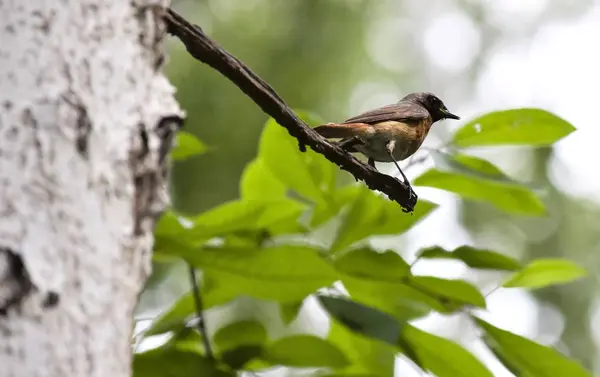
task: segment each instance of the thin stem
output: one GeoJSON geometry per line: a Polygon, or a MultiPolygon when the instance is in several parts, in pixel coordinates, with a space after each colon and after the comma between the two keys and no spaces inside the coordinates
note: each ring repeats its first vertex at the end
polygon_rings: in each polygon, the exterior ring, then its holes
{"type": "Polygon", "coordinates": [[[210,359],[214,359],[214,357],[210,343],[208,334],[206,329],[206,325],[203,308],[203,305],[200,292],[196,278],[196,273],[194,267],[190,264],[188,264],[188,267],[193,296],[196,308],[197,319],[198,325],[198,330],[201,336],[203,343],[206,355],[210,359]]]}
{"type": "Polygon", "coordinates": [[[409,269],[412,270],[412,269],[421,259],[421,257],[419,256],[409,265],[409,269]]]}
{"type": "Polygon", "coordinates": [[[501,284],[496,285],[490,292],[488,292],[485,296],[485,298],[487,298],[492,294],[498,290],[500,287],[501,289],[501,284]]]}

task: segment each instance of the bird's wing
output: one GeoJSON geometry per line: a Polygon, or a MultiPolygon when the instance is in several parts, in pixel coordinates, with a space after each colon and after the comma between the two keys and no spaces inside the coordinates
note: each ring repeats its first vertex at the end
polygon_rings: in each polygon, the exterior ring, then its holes
{"type": "Polygon", "coordinates": [[[341,124],[354,123],[361,123],[374,124],[384,121],[415,122],[423,120],[430,116],[429,112],[419,104],[403,101],[392,105],[385,106],[372,110],[366,112],[346,120],[341,124]]]}

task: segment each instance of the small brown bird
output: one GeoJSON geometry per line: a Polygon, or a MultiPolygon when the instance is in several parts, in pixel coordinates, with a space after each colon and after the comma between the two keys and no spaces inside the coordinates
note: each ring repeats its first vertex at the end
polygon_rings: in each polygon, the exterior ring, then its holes
{"type": "Polygon", "coordinates": [[[403,177],[405,185],[410,185],[407,178],[397,163],[413,155],[421,146],[433,123],[443,119],[461,119],[456,115],[451,113],[440,99],[432,93],[419,92],[410,94],[401,99],[398,103],[378,108],[348,119],[342,123],[330,123],[319,126],[313,129],[325,138],[342,138],[338,145],[347,151],[352,153],[359,152],[368,157],[368,164],[375,168],[375,161],[382,162],[394,162],[403,177]]]}

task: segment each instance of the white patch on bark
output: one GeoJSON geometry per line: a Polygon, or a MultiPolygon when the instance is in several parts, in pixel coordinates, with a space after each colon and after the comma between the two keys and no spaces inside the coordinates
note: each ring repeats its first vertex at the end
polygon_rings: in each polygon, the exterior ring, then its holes
{"type": "Polygon", "coordinates": [[[173,96],[174,89],[160,71],[161,49],[164,28],[153,5],[167,6],[166,2],[143,3],[126,0],[0,0],[0,374],[4,377],[58,376],[117,377],[130,375],[132,315],[139,294],[150,271],[152,232],[155,218],[168,204],[165,167],[159,158],[165,132],[155,128],[161,123],[172,130],[182,113],[173,96]],[[174,117],[172,122],[160,122],[166,117],[174,117]]]}

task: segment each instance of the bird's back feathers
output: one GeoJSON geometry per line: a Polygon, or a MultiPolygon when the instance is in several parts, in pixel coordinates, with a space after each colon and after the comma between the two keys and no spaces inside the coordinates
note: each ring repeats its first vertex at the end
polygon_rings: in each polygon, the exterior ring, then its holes
{"type": "Polygon", "coordinates": [[[322,136],[326,138],[332,138],[336,139],[349,137],[369,131],[367,130],[372,127],[368,124],[362,123],[356,123],[340,124],[330,123],[328,124],[322,125],[314,128],[314,130],[322,136]]]}
{"type": "Polygon", "coordinates": [[[385,106],[365,112],[357,116],[350,118],[343,122],[344,124],[353,123],[362,123],[373,124],[385,121],[395,121],[409,123],[418,122],[430,117],[429,112],[421,105],[417,103],[403,100],[395,104],[385,106]]]}

